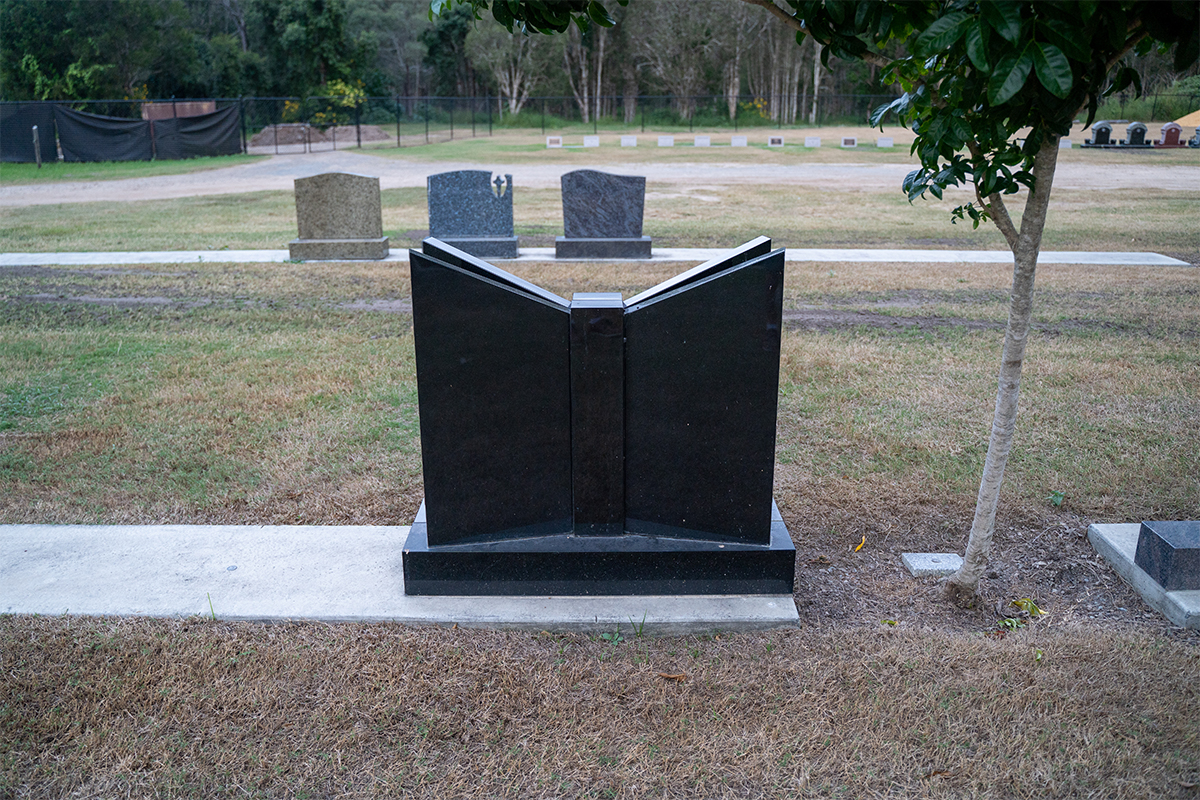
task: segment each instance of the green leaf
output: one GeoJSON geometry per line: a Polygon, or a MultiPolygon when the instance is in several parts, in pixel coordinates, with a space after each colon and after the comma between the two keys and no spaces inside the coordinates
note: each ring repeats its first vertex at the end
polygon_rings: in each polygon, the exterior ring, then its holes
{"type": "Polygon", "coordinates": [[[1033,58],[1027,46],[1019,55],[1011,54],[1001,59],[992,74],[988,87],[988,101],[993,106],[1002,105],[1012,98],[1023,87],[1028,76],[1033,67],[1033,58]]]}
{"type": "Polygon", "coordinates": [[[989,73],[989,65],[983,35],[983,23],[981,20],[978,24],[972,25],[966,30],[966,43],[967,53],[972,63],[977,69],[985,74],[989,73]]]}
{"type": "Polygon", "coordinates": [[[1034,66],[1038,79],[1045,88],[1057,97],[1064,98],[1068,95],[1073,84],[1073,75],[1069,62],[1061,50],[1052,44],[1042,43],[1034,43],[1032,48],[1034,66]]]}
{"type": "Polygon", "coordinates": [[[971,22],[971,17],[963,12],[954,12],[938,19],[925,30],[917,39],[914,45],[914,52],[919,55],[932,55],[946,50],[961,38],[971,22]]]}
{"type": "Polygon", "coordinates": [[[593,22],[604,27],[614,27],[615,21],[600,2],[594,0],[588,4],[587,11],[588,15],[593,22]]]}
{"type": "Polygon", "coordinates": [[[1040,30],[1069,57],[1077,61],[1087,62],[1090,58],[1090,42],[1085,31],[1080,26],[1073,26],[1064,20],[1051,20],[1040,23],[1040,30]]]}
{"type": "Polygon", "coordinates": [[[983,0],[980,4],[980,10],[984,18],[993,29],[1009,42],[1016,44],[1020,36],[1021,21],[1019,4],[1010,0],[998,0],[994,2],[983,0]]]}

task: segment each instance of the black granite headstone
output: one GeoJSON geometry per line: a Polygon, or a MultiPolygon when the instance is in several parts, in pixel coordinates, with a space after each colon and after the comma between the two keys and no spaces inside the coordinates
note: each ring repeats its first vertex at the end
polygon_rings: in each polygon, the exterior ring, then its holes
{"type": "Polygon", "coordinates": [[[651,257],[651,239],[642,234],[645,188],[645,177],[614,175],[593,170],[576,170],[561,177],[564,224],[564,236],[556,238],[556,258],[634,259],[651,257]]]}
{"type": "Polygon", "coordinates": [[[1138,122],[1133,122],[1127,126],[1127,139],[1122,142],[1123,145],[1130,147],[1149,147],[1153,144],[1146,140],[1147,127],[1144,123],[1138,122]]]}
{"type": "Polygon", "coordinates": [[[1166,590],[1200,590],[1200,521],[1144,521],[1141,525],[1134,562],[1166,590]]]}
{"type": "Polygon", "coordinates": [[[405,591],[409,594],[513,594],[790,593],[794,576],[794,548],[772,499],[784,255],[761,238],[623,302],[618,294],[577,294],[571,303],[431,238],[411,254],[414,329],[426,498],[404,550],[405,591]]]}
{"type": "Polygon", "coordinates": [[[518,238],[514,235],[512,175],[493,179],[491,172],[480,170],[462,170],[431,175],[427,179],[427,197],[431,237],[481,258],[515,259],[518,254],[518,238]]]}
{"type": "Polygon", "coordinates": [[[1111,146],[1112,125],[1106,121],[1098,121],[1092,127],[1092,138],[1084,140],[1083,147],[1104,147],[1111,146]]]}

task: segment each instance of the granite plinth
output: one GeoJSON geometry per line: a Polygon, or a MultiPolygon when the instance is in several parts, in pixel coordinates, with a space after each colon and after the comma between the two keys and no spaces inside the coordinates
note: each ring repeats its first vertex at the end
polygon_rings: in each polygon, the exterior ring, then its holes
{"type": "Polygon", "coordinates": [[[388,236],[374,239],[296,239],[288,243],[289,253],[292,260],[313,261],[366,260],[380,260],[388,257],[390,248],[388,236]]]}
{"type": "Polygon", "coordinates": [[[509,237],[444,238],[440,239],[455,248],[480,258],[509,259],[515,259],[519,256],[518,245],[518,237],[514,235],[509,237]]]}
{"type": "Polygon", "coordinates": [[[294,180],[294,188],[299,240],[377,240],[383,236],[381,213],[380,186],[378,178],[348,173],[325,173],[294,180]]]}
{"type": "Polygon", "coordinates": [[[777,508],[773,508],[769,544],[759,545],[626,534],[617,536],[583,536],[568,534],[431,547],[426,538],[425,506],[423,502],[403,550],[404,587],[407,595],[445,596],[449,595],[514,596],[548,595],[573,596],[688,595],[692,594],[789,595],[793,592],[795,548],[777,508]]]}
{"type": "Polygon", "coordinates": [[[636,238],[578,238],[556,237],[555,246],[555,258],[560,259],[646,259],[651,258],[652,242],[650,237],[643,236],[636,238]]]}
{"type": "Polygon", "coordinates": [[[1200,589],[1200,521],[1143,521],[1140,526],[1135,563],[1167,591],[1200,589]]]}

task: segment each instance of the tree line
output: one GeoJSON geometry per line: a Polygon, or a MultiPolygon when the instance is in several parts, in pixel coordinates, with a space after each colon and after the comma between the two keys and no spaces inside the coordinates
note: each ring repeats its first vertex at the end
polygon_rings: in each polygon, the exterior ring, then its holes
{"type": "MultiPolygon", "coordinates": [[[[430,20],[428,0],[6,0],[0,7],[0,92],[5,100],[157,99],[175,97],[401,96],[493,97],[498,114],[518,113],[532,95],[572,97],[582,121],[616,117],[632,123],[639,95],[671,95],[674,111],[685,120],[696,112],[694,96],[721,96],[723,113],[748,112],[787,124],[815,118],[817,94],[890,94],[895,90],[881,85],[878,67],[856,59],[822,58],[822,46],[809,37],[798,45],[791,31],[774,24],[765,9],[730,0],[646,0],[612,8],[615,26],[572,27],[564,37],[513,35],[488,15],[477,20],[465,4],[430,20]]],[[[1139,66],[1151,89],[1174,79],[1166,57],[1151,55],[1139,66]]]]}

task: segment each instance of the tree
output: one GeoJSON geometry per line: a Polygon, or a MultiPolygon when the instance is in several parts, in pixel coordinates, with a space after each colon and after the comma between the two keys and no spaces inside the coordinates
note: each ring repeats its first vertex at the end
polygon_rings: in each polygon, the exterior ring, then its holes
{"type": "MultiPolygon", "coordinates": [[[[949,186],[973,185],[976,199],[952,210],[952,222],[970,220],[974,226],[991,221],[1002,233],[1014,256],[1012,289],[991,432],[963,565],[948,581],[947,592],[958,603],[973,604],[991,549],[1001,483],[1013,442],[1023,358],[1030,327],[1035,274],[1061,139],[1085,110],[1089,125],[1103,97],[1132,85],[1140,91],[1140,77],[1125,59],[1173,44],[1175,71],[1189,68],[1200,53],[1200,7],[1194,2],[1149,2],[1145,0],[1017,2],[1013,0],[917,0],[885,3],[872,0],[780,0],[741,0],[764,8],[796,33],[798,44],[808,35],[822,46],[822,58],[860,59],[881,68],[883,83],[898,84],[904,94],[872,115],[873,126],[892,114],[913,129],[920,166],[906,177],[902,187],[911,201],[928,193],[939,199],[949,186]],[[1019,226],[1011,217],[1004,197],[1026,194],[1019,226]],[[898,43],[906,47],[898,58],[883,55],[898,43]]],[[[493,3],[493,13],[517,24],[544,2],[493,3]]],[[[597,3],[571,3],[575,17],[603,14],[597,3]]],[[[477,14],[488,6],[486,0],[459,0],[471,3],[477,14]]],[[[560,17],[559,31],[571,22],[560,17]]]]}
{"type": "Polygon", "coordinates": [[[467,53],[474,65],[491,75],[510,114],[519,114],[538,79],[535,57],[540,46],[539,38],[532,36],[510,34],[497,23],[480,23],[468,33],[465,45],[467,53]]]}

